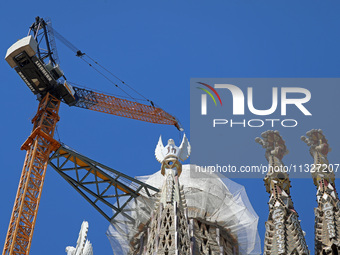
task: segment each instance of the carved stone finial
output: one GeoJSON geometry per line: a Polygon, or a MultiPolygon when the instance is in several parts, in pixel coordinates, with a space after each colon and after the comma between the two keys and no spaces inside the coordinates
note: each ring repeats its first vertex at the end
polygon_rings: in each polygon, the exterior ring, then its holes
{"type": "Polygon", "coordinates": [[[261,134],[262,138],[258,137],[254,140],[263,146],[266,150],[265,156],[269,163],[267,173],[264,179],[266,190],[271,195],[268,203],[269,207],[269,215],[266,224],[266,229],[264,250],[264,254],[296,254],[307,255],[309,252],[301,226],[298,219],[298,214],[294,208],[290,193],[290,182],[288,173],[283,169],[284,165],[282,161],[283,156],[288,153],[285,143],[278,131],[269,130],[261,134]]]}
{"type": "Polygon", "coordinates": [[[273,131],[274,130],[268,130],[261,134],[262,138],[257,137],[255,140],[258,143],[262,145],[262,147],[266,149],[265,156],[269,163],[267,174],[264,178],[265,185],[266,187],[266,191],[271,194],[274,190],[279,192],[284,191],[289,195],[290,193],[290,183],[288,173],[284,169],[284,165],[282,161],[284,155],[289,154],[285,142],[277,130],[273,131]],[[272,188],[278,186],[280,187],[280,189],[272,188]]]}
{"type": "Polygon", "coordinates": [[[182,166],[180,162],[181,161],[185,161],[190,155],[191,151],[191,147],[189,142],[187,138],[184,133],[181,145],[178,148],[175,144],[173,139],[169,139],[168,144],[164,147],[161,136],[160,137],[157,145],[155,151],[155,155],[157,160],[161,163],[162,163],[161,172],[164,176],[165,174],[165,169],[171,169],[176,171],[176,175],[180,175],[182,170],[182,166]]]}
{"type": "Polygon", "coordinates": [[[339,217],[340,213],[340,203],[334,182],[335,178],[334,172],[327,159],[327,155],[330,150],[328,142],[321,129],[312,129],[306,133],[306,136],[302,136],[301,140],[305,142],[310,148],[310,153],[314,160],[313,165],[314,167],[311,173],[315,185],[317,189],[317,194],[316,194],[318,205],[315,209],[315,254],[319,255],[326,254],[338,254],[340,250],[340,235],[338,230],[340,229],[340,221],[339,217]]]}
{"type": "Polygon", "coordinates": [[[301,139],[303,141],[309,146],[310,146],[310,151],[313,157],[313,152],[316,151],[322,154],[326,157],[329,151],[330,153],[331,149],[329,146],[328,141],[325,137],[321,129],[312,129],[306,133],[306,136],[302,136],[301,139]]]}
{"type": "Polygon", "coordinates": [[[273,131],[269,130],[264,132],[261,135],[263,139],[262,139],[258,137],[255,139],[256,142],[262,145],[262,147],[266,149],[266,157],[271,156],[269,155],[274,156],[281,160],[282,160],[283,156],[288,154],[289,152],[286,147],[285,142],[277,130],[273,131]]]}

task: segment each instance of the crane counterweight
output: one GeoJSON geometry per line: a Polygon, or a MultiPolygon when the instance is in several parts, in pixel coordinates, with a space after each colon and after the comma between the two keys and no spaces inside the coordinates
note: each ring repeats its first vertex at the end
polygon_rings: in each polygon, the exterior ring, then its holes
{"type": "Polygon", "coordinates": [[[31,34],[30,36],[25,37],[14,44],[8,49],[5,59],[12,68],[14,68],[19,75],[34,94],[39,96],[39,98],[43,98],[46,95],[47,91],[56,97],[61,99],[69,105],[73,105],[77,102],[77,97],[71,85],[66,82],[58,81],[64,74],[58,64],[53,64],[52,62],[44,63],[43,59],[39,59],[37,55],[38,47],[38,43],[31,34]]]}

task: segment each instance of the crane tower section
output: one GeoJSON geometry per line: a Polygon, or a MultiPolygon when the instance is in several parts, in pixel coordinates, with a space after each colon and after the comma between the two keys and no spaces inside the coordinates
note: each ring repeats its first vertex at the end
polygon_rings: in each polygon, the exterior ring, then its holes
{"type": "Polygon", "coordinates": [[[40,102],[38,110],[36,115],[32,121],[34,125],[32,133],[23,145],[22,149],[27,151],[14,205],[4,246],[3,255],[29,254],[33,233],[35,223],[36,219],[47,166],[47,164],[50,153],[60,146],[58,142],[53,139],[54,130],[59,118],[58,114],[60,101],[48,94],[40,102]]]}

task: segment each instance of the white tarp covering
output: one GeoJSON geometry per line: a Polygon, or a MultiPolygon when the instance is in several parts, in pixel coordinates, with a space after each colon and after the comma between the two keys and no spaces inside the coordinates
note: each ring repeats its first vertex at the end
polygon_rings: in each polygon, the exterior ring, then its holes
{"type": "MultiPolygon", "coordinates": [[[[225,177],[216,174],[195,172],[195,166],[191,165],[183,165],[183,170],[179,180],[180,183],[183,187],[188,208],[188,214],[189,218],[200,218],[209,222],[213,222],[230,230],[238,238],[240,254],[261,254],[261,249],[260,240],[257,229],[258,221],[258,217],[249,201],[244,187],[236,183],[225,177]]],[[[121,215],[117,216],[107,230],[107,234],[115,255],[124,255],[128,253],[130,241],[134,239],[149,219],[155,202],[157,201],[157,197],[150,198],[143,195],[129,203],[124,212],[130,215],[136,221],[132,222],[121,215]]],[[[161,190],[164,180],[164,176],[159,171],[154,174],[149,176],[136,177],[140,180],[161,190]]]]}

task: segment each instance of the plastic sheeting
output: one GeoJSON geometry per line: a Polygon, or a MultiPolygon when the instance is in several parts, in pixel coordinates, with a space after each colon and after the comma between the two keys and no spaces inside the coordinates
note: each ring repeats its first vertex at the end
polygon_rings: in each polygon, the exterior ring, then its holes
{"type": "MultiPolygon", "coordinates": [[[[261,254],[261,249],[260,240],[257,229],[258,221],[258,217],[254,210],[248,198],[244,187],[219,174],[195,172],[195,165],[183,165],[182,174],[180,175],[179,182],[183,187],[188,209],[188,218],[199,218],[209,222],[216,223],[220,226],[229,229],[237,238],[239,245],[240,254],[261,254]]],[[[154,204],[158,199],[157,193],[150,197],[145,194],[141,193],[141,196],[129,202],[128,206],[124,208],[124,212],[129,214],[135,221],[124,218],[121,214],[117,216],[107,230],[108,237],[115,255],[127,255],[130,248],[130,242],[138,239],[138,235],[146,225],[154,208],[154,204]]],[[[161,190],[165,178],[159,171],[152,175],[137,177],[140,180],[161,190]]]]}

